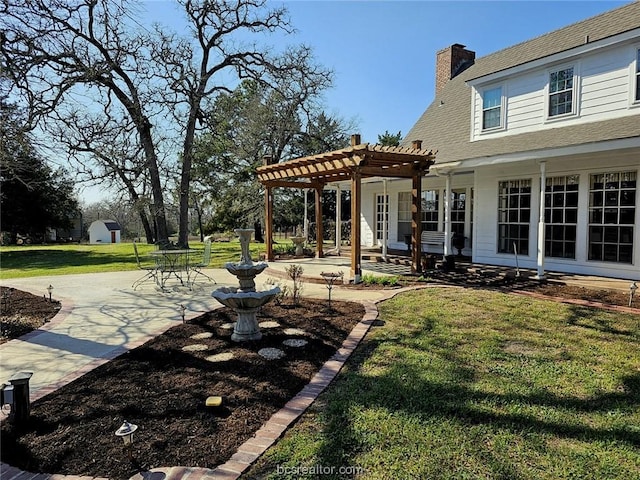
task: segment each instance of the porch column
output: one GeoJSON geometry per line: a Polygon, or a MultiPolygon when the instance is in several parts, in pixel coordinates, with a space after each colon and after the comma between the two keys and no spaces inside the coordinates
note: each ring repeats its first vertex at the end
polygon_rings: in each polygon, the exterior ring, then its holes
{"type": "Polygon", "coordinates": [[[336,190],[336,214],[335,239],[336,245],[335,250],[337,255],[340,255],[341,245],[341,190],[339,185],[337,185],[336,190]]]}
{"type": "Polygon", "coordinates": [[[546,177],[546,161],[539,161],[540,171],[540,188],[539,211],[539,216],[537,242],[537,275],[533,278],[540,280],[545,279],[544,267],[545,247],[545,199],[546,177]]]}
{"type": "Polygon", "coordinates": [[[274,261],[273,246],[273,196],[271,187],[265,186],[265,244],[266,250],[265,255],[267,261],[274,261]]]}
{"type": "Polygon", "coordinates": [[[387,181],[386,177],[383,181],[383,221],[382,244],[382,257],[386,262],[387,258],[388,226],[388,198],[387,181]]]}
{"type": "Polygon", "coordinates": [[[315,189],[315,205],[316,227],[316,240],[317,244],[316,253],[316,258],[324,258],[323,247],[323,222],[322,193],[323,189],[321,185],[315,189]]]}
{"type": "Polygon", "coordinates": [[[411,269],[412,273],[422,273],[421,256],[421,231],[422,227],[421,208],[421,183],[422,177],[420,171],[413,173],[412,180],[412,262],[411,269]]]}
{"type": "Polygon", "coordinates": [[[445,187],[444,210],[444,231],[445,235],[444,250],[444,257],[451,254],[451,185],[451,173],[447,173],[445,176],[445,187]]]}
{"type": "Polygon", "coordinates": [[[360,218],[361,206],[361,174],[357,169],[351,173],[351,267],[350,276],[354,279],[354,283],[361,283],[361,222],[360,218]]]}
{"type": "Polygon", "coordinates": [[[309,238],[309,234],[308,207],[308,198],[307,200],[308,193],[308,189],[303,189],[304,195],[304,216],[303,233],[305,240],[305,242],[308,242],[309,238]]]}

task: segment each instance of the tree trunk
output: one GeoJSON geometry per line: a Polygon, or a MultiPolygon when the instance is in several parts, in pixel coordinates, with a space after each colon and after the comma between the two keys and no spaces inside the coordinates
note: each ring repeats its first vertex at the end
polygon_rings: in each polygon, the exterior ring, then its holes
{"type": "Polygon", "coordinates": [[[151,213],[156,227],[156,242],[161,243],[169,243],[164,202],[160,174],[157,162],[157,157],[151,134],[151,125],[147,122],[143,127],[139,129],[141,141],[144,149],[147,166],[150,176],[152,193],[154,202],[151,213]]]}

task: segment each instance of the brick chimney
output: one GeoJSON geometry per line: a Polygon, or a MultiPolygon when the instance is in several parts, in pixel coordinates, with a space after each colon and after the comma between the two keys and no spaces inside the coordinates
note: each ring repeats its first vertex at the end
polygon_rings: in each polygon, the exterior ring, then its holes
{"type": "Polygon", "coordinates": [[[437,52],[436,57],[436,79],[435,86],[436,93],[437,95],[447,82],[472,65],[475,59],[475,52],[465,49],[465,46],[460,44],[454,44],[437,52]]]}

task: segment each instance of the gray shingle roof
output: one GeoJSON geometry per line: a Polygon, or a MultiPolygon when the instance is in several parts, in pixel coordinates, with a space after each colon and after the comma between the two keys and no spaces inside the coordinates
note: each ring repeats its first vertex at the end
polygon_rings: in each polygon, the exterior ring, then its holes
{"type": "Polygon", "coordinates": [[[401,144],[408,145],[414,140],[422,140],[425,147],[437,150],[436,164],[447,162],[547,148],[562,147],[602,141],[627,138],[640,136],[640,123],[638,116],[634,116],[502,137],[474,142],[470,142],[471,88],[465,83],[470,80],[583,45],[587,34],[590,42],[616,35],[640,27],[640,2],[636,1],[627,5],[480,58],[469,68],[446,84],[408,133],[401,144]]]}
{"type": "Polygon", "coordinates": [[[117,222],[113,221],[104,221],[104,224],[109,231],[121,230],[121,228],[117,222]]]}

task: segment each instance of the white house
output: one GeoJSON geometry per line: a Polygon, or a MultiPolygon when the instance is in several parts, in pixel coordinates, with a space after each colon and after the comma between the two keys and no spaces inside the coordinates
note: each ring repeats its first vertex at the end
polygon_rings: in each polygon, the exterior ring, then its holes
{"type": "MultiPolygon", "coordinates": [[[[624,6],[477,59],[474,52],[457,43],[436,53],[436,96],[398,147],[362,144],[356,134],[348,148],[275,164],[265,157],[265,165],[258,168],[258,179],[266,187],[267,258],[273,255],[269,237],[274,187],[316,189],[316,217],[322,216],[322,189],[351,190],[351,274],[356,278],[360,267],[360,249],[364,246],[404,249],[411,238],[412,269],[420,271],[420,251],[453,254],[452,241],[477,263],[532,268],[543,279],[546,270],[640,280],[640,190],[637,183],[640,172],[640,1],[624,6]]],[[[317,256],[323,256],[322,242],[317,240],[317,256]]],[[[319,223],[316,236],[323,239],[319,223]]]]}
{"type": "Polygon", "coordinates": [[[89,233],[89,243],[93,244],[106,243],[120,243],[121,229],[118,223],[112,220],[97,220],[92,222],[88,229],[89,233]]]}
{"type": "MultiPolygon", "coordinates": [[[[634,279],[640,279],[640,190],[637,185],[640,170],[640,2],[635,2],[476,60],[475,53],[458,44],[437,52],[435,99],[404,138],[403,147],[417,140],[437,151],[434,165],[422,180],[422,231],[444,231],[447,239],[443,247],[426,246],[428,251],[450,252],[453,233],[466,237],[464,252],[478,263],[515,266],[517,251],[519,267],[536,269],[541,277],[546,270],[634,279]]],[[[384,201],[388,199],[388,247],[405,248],[405,235],[411,233],[411,183],[405,179],[380,180],[364,184],[361,220],[362,246],[382,245],[384,201]]]]}

